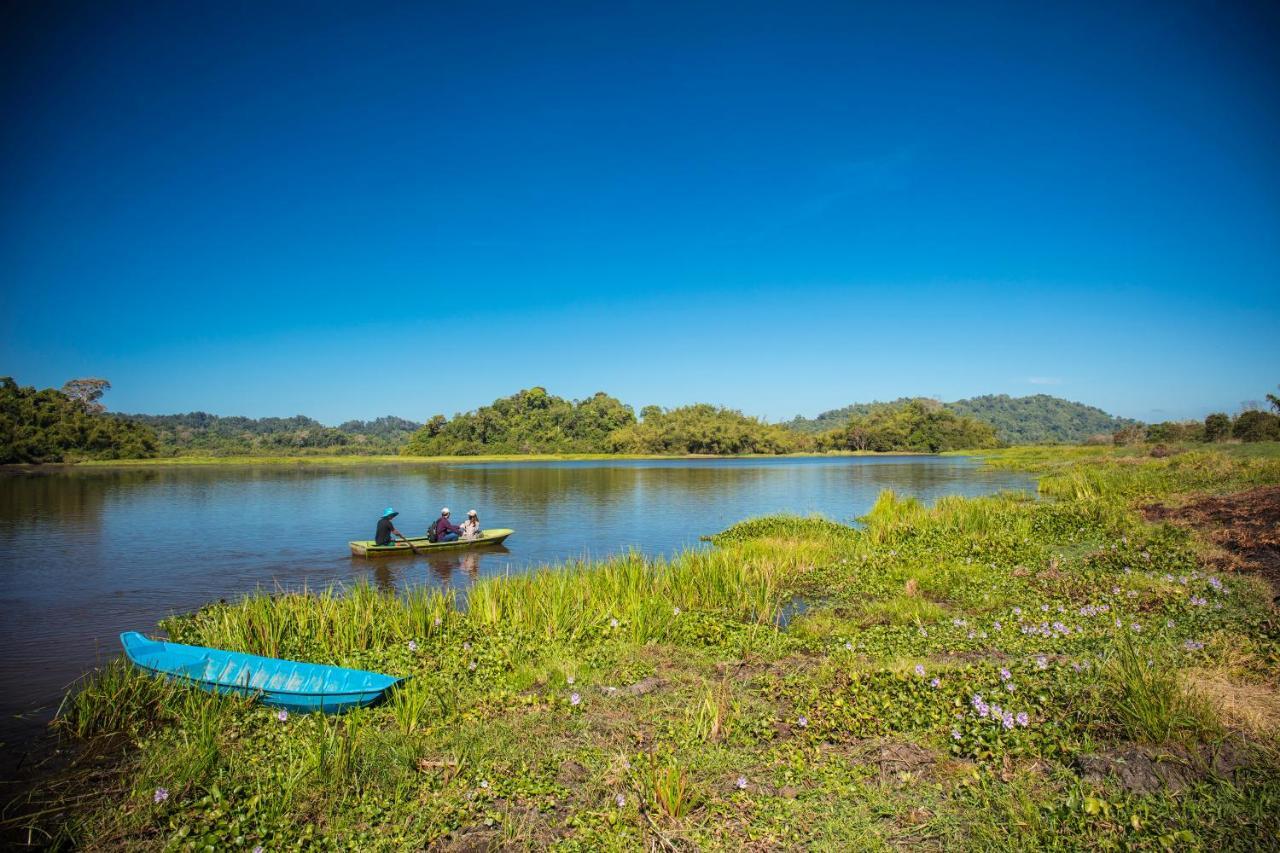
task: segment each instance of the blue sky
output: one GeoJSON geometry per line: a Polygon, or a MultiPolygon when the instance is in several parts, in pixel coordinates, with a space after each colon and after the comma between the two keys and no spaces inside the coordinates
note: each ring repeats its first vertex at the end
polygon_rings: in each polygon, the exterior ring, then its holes
{"type": "Polygon", "coordinates": [[[569,398],[605,390],[635,405],[710,401],[779,420],[878,397],[1051,393],[1148,420],[1199,415],[1261,397],[1280,381],[1280,51],[1280,8],[1273,4],[764,4],[54,3],[23,0],[0,11],[0,373],[43,387],[88,374],[110,378],[113,410],[314,416],[329,423],[390,413],[417,419],[469,409],[536,383],[569,398]]]}

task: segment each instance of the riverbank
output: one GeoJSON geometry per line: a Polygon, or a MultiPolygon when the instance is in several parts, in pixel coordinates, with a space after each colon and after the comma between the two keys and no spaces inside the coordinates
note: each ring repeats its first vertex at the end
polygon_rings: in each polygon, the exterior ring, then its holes
{"type": "Polygon", "coordinates": [[[715,549],[655,562],[636,557],[478,582],[464,604],[447,593],[420,591],[398,598],[359,586],[348,594],[253,596],[163,623],[175,640],[414,676],[388,705],[335,718],[289,716],[150,680],[123,666],[111,666],[70,703],[61,726],[89,756],[108,757],[37,793],[42,830],[84,847],[294,847],[485,849],[503,844],[562,849],[937,846],[967,849],[1108,846],[1250,849],[1280,841],[1279,641],[1269,587],[1246,563],[1214,563],[1220,545],[1201,527],[1150,524],[1152,505],[1187,506],[1195,495],[1244,493],[1280,483],[1280,460],[1208,449],[1158,459],[1110,451],[1018,450],[993,454],[993,464],[1038,469],[1046,502],[1015,496],[943,499],[932,509],[885,492],[859,530],[815,519],[770,518],[741,523],[715,537],[715,549]]]}
{"type": "Polygon", "coordinates": [[[29,472],[87,469],[140,468],[196,466],[310,465],[321,466],[400,465],[423,465],[578,461],[630,461],[815,458],[925,456],[930,455],[907,451],[887,453],[864,451],[831,451],[819,453],[714,455],[708,454],[664,455],[646,454],[549,454],[442,456],[427,457],[396,455],[232,456],[191,456],[112,460],[90,460],[74,463],[55,463],[40,465],[16,465],[0,466],[0,471],[29,472]]]}

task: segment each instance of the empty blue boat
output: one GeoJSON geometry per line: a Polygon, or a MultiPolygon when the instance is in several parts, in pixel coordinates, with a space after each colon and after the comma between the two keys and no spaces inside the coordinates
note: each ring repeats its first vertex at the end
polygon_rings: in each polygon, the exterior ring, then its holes
{"type": "Polygon", "coordinates": [[[210,692],[259,698],[264,704],[292,711],[335,713],[375,703],[389,690],[405,680],[384,674],[326,665],[306,663],[149,639],[136,632],[124,632],[120,637],[127,656],[137,667],[178,680],[188,681],[210,692]]]}

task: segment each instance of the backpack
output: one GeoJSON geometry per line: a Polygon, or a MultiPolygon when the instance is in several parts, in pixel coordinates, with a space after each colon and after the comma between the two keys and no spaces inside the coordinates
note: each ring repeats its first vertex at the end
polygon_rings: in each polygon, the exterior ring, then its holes
{"type": "Polygon", "coordinates": [[[438,525],[439,519],[435,519],[430,525],[427,531],[427,538],[428,542],[434,543],[438,541],[438,525]]]}

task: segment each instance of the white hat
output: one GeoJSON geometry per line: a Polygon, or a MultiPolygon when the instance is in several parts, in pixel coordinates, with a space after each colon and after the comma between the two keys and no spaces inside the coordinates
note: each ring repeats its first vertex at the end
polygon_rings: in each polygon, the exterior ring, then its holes
{"type": "Polygon", "coordinates": [[[467,514],[469,517],[472,516],[477,516],[477,513],[475,509],[470,509],[467,514]]]}
{"type": "Polygon", "coordinates": [[[451,513],[448,507],[444,507],[441,511],[442,516],[443,515],[447,515],[451,513]]]}

